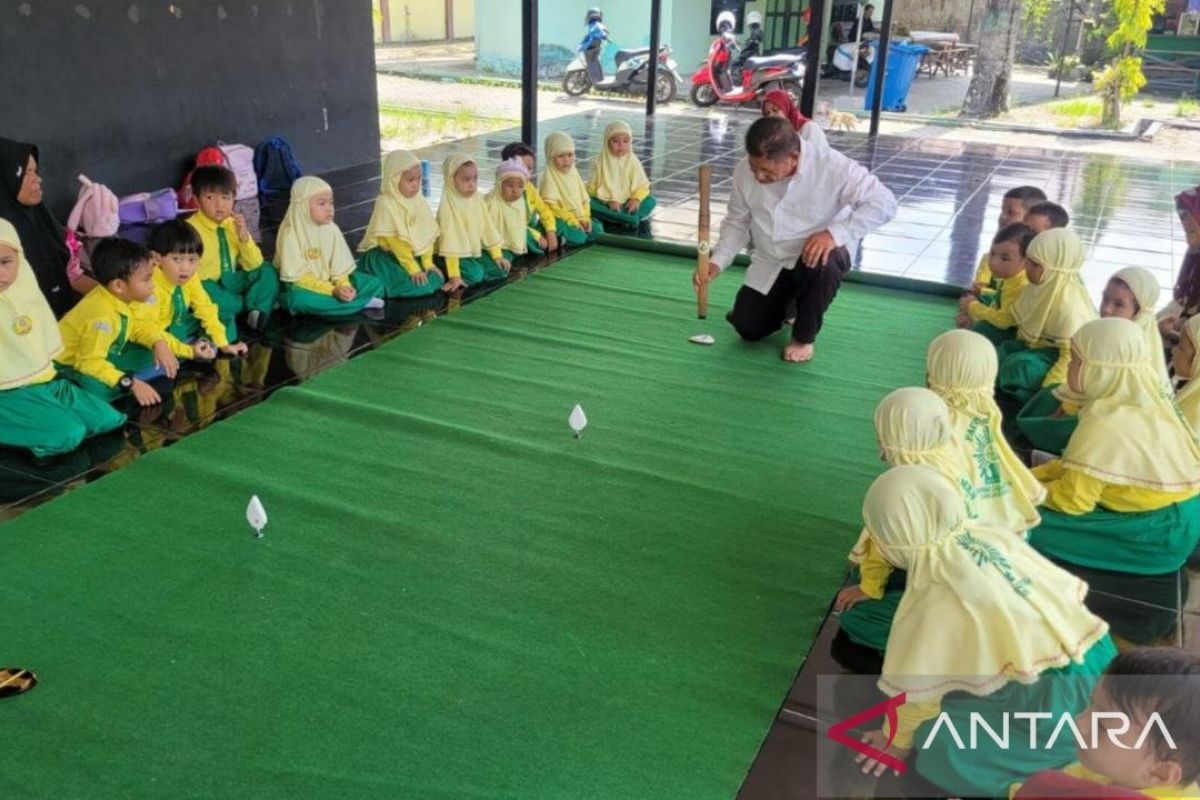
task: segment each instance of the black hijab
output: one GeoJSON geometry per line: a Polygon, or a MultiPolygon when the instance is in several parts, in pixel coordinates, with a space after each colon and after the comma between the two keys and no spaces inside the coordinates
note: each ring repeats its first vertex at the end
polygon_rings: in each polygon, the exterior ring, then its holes
{"type": "Polygon", "coordinates": [[[40,287],[56,317],[61,317],[74,306],[78,298],[67,277],[67,267],[70,257],[64,236],[65,229],[53,216],[44,203],[31,207],[23,206],[17,199],[30,157],[40,163],[37,146],[0,138],[0,216],[12,223],[17,232],[27,259],[36,275],[40,287]]]}

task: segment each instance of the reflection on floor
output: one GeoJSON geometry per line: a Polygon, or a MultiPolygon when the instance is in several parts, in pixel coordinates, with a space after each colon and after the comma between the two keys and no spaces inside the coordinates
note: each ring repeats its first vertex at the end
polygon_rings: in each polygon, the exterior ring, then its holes
{"type": "MultiPolygon", "coordinates": [[[[1176,192],[1200,182],[1200,164],[1146,163],[1058,151],[1036,151],[933,140],[881,137],[873,143],[860,135],[831,133],[831,144],[871,168],[901,199],[897,218],[862,242],[857,269],[959,284],[969,282],[979,255],[991,240],[1003,192],[1016,185],[1035,184],[1067,208],[1090,250],[1086,278],[1096,295],[1110,273],[1123,266],[1140,265],[1156,272],[1168,287],[1185,250],[1171,199],[1176,192]]],[[[126,429],[92,441],[70,456],[41,461],[17,452],[0,450],[0,522],[117,469],[152,450],[165,446],[396,337],[486,293],[389,304],[382,318],[316,324],[279,315],[269,330],[253,341],[249,357],[185,371],[175,383],[163,386],[164,404],[150,409],[130,408],[126,429]]],[[[636,149],[652,179],[659,204],[648,232],[655,238],[693,243],[696,223],[695,173],[701,162],[713,166],[713,225],[722,218],[743,136],[753,116],[709,120],[675,117],[647,120],[637,113],[588,113],[555,121],[553,127],[575,137],[584,172],[607,122],[622,117],[634,127],[636,149]]],[[[819,759],[818,745],[829,722],[818,711],[816,676],[841,672],[828,655],[837,620],[830,616],[743,785],[742,798],[814,797],[818,768],[846,776],[842,796],[867,796],[884,788],[892,796],[930,796],[928,787],[873,786],[857,776],[845,754],[835,753],[832,766],[819,759]]],[[[1160,640],[1200,651],[1200,588],[1196,576],[1177,584],[1089,576],[1106,613],[1157,625],[1160,640]]],[[[353,244],[360,238],[378,191],[378,164],[374,162],[326,174],[335,191],[338,222],[353,244]]],[[[441,188],[440,160],[453,151],[475,155],[486,187],[502,146],[520,135],[510,130],[421,151],[420,156],[433,161],[432,198],[435,204],[441,188]]],[[[262,202],[263,248],[271,252],[275,230],[286,209],[286,197],[262,202]]],[[[131,228],[124,234],[136,239],[145,233],[131,228]]],[[[528,271],[522,268],[510,280],[520,280],[528,271]]],[[[553,261],[528,265],[533,271],[553,261]]]]}

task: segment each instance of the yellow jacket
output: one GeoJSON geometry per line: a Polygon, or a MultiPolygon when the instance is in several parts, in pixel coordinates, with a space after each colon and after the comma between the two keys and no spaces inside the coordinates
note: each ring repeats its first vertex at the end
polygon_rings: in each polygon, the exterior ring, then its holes
{"type": "Polygon", "coordinates": [[[396,236],[379,237],[379,246],[394,256],[398,262],[410,276],[422,271],[428,271],[434,267],[433,257],[434,245],[430,245],[423,253],[415,254],[412,246],[408,241],[396,236]]]}
{"type": "Polygon", "coordinates": [[[999,281],[995,280],[990,269],[990,252],[985,252],[981,256],[973,282],[974,283],[982,286],[980,293],[983,296],[991,295],[999,289],[999,281]]]}
{"type": "MultiPolygon", "coordinates": [[[[142,316],[133,315],[129,305],[115,296],[101,285],[90,292],[58,323],[64,346],[58,358],[59,362],[110,387],[116,387],[125,374],[109,361],[109,355],[119,353],[131,342],[150,348],[166,337],[157,323],[142,316]]],[[[185,345],[186,353],[173,347],[171,351],[186,358],[192,357],[192,348],[185,345]]]]}
{"type": "Polygon", "coordinates": [[[544,201],[534,181],[528,179],[525,183],[525,196],[532,213],[537,216],[544,231],[551,232],[555,231],[557,220],[549,205],[544,201]]]}
{"type": "Polygon", "coordinates": [[[1031,470],[1035,476],[1046,484],[1048,493],[1045,505],[1066,514],[1079,515],[1089,513],[1099,506],[1118,513],[1133,513],[1157,510],[1187,500],[1196,495],[1197,491],[1166,492],[1131,486],[1110,484],[1076,470],[1065,468],[1061,460],[1055,459],[1031,470]]]}
{"type": "Polygon", "coordinates": [[[248,237],[245,242],[239,241],[233,218],[227,218],[219,224],[206,216],[201,211],[197,211],[186,220],[199,234],[203,243],[203,252],[197,274],[201,280],[219,280],[224,272],[230,272],[239,267],[247,271],[258,269],[264,262],[262,252],[253,239],[248,237]],[[228,247],[228,263],[222,263],[220,243],[217,232],[218,228],[224,231],[228,247]]]}
{"type": "MultiPolygon", "coordinates": [[[[967,312],[972,322],[986,322],[1000,329],[1010,329],[1016,327],[1017,323],[1013,313],[1013,308],[1021,295],[1029,285],[1028,276],[1023,269],[1008,279],[999,279],[993,282],[994,287],[983,294],[993,294],[996,298],[992,306],[976,300],[968,305],[967,312]]],[[[990,267],[987,274],[990,276],[990,267]]]]}
{"type": "MultiPolygon", "coordinates": [[[[202,328],[216,347],[226,347],[229,343],[224,325],[220,322],[218,309],[204,289],[198,275],[194,275],[182,286],[177,285],[167,277],[161,269],[155,268],[153,276],[155,294],[144,303],[132,303],[131,307],[134,314],[145,317],[165,331],[180,320],[189,310],[200,322],[202,328]]],[[[183,345],[167,332],[168,341],[172,346],[173,353],[177,350],[176,344],[183,345]]]]}

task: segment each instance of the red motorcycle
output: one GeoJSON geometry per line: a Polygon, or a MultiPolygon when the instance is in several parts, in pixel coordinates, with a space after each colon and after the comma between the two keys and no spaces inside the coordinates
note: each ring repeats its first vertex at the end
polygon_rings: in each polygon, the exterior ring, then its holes
{"type": "Polygon", "coordinates": [[[739,72],[735,73],[731,68],[736,41],[729,35],[721,35],[710,46],[708,57],[691,77],[690,98],[699,107],[708,107],[720,102],[739,104],[761,101],[762,95],[772,90],[784,90],[799,105],[805,70],[805,56],[802,51],[783,54],[756,56],[746,60],[739,72]]]}

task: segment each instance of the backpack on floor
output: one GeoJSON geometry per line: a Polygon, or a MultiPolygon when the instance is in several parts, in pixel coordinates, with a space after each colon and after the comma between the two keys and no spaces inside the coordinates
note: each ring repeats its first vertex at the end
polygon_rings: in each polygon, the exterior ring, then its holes
{"type": "Polygon", "coordinates": [[[247,145],[237,144],[229,145],[218,140],[217,144],[202,148],[197,154],[193,169],[188,172],[178,192],[179,208],[184,209],[196,209],[197,205],[192,192],[191,183],[194,168],[204,166],[223,166],[234,172],[237,182],[235,201],[256,197],[258,193],[257,178],[254,171],[254,152],[247,145]]]}
{"type": "Polygon", "coordinates": [[[175,218],[179,213],[178,200],[175,190],[167,188],[151,192],[142,192],[122,197],[119,202],[119,217],[121,222],[127,224],[152,224],[175,218]]]}
{"type": "Polygon", "coordinates": [[[70,213],[67,224],[68,229],[90,237],[107,237],[116,235],[119,227],[118,202],[116,195],[104,185],[92,181],[81,173],[78,177],[81,186],[77,201],[70,213]]]}
{"type": "Polygon", "coordinates": [[[258,190],[263,194],[290,192],[293,182],[304,175],[303,169],[296,159],[291,143],[283,137],[273,136],[263,141],[255,148],[253,164],[254,170],[258,177],[258,190]]]}

